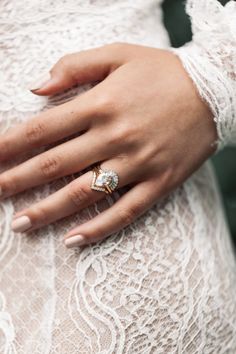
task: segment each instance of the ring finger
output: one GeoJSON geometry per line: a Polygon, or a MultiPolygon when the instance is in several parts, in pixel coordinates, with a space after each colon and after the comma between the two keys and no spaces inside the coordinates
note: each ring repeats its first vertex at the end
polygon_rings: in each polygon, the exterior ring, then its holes
{"type": "MultiPolygon", "coordinates": [[[[13,231],[18,232],[30,231],[51,223],[55,221],[63,218],[81,210],[105,197],[106,193],[97,191],[91,189],[92,175],[92,170],[79,177],[60,190],[45,199],[30,207],[16,214],[13,221],[12,226],[13,231]]],[[[121,168],[125,165],[118,159],[107,161],[102,165],[102,169],[116,171],[119,177],[119,181],[118,188],[119,188],[134,182],[135,172],[130,169],[121,168]]]]}

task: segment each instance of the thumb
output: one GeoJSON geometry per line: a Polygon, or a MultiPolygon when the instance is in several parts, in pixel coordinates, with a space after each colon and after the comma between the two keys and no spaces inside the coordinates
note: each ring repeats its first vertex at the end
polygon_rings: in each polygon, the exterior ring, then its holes
{"type": "Polygon", "coordinates": [[[78,84],[84,84],[96,81],[101,81],[119,66],[123,63],[118,54],[120,50],[117,51],[116,44],[111,44],[102,47],[65,55],[56,63],[48,73],[42,75],[29,86],[29,88],[34,94],[41,95],[53,95],[78,84]]]}

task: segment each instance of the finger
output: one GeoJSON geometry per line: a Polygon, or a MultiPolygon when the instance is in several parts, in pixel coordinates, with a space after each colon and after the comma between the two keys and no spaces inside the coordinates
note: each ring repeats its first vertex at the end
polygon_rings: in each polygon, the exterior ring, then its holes
{"type": "Polygon", "coordinates": [[[65,245],[69,248],[86,244],[100,240],[132,223],[135,219],[145,212],[157,199],[161,194],[159,190],[159,194],[153,191],[157,189],[153,182],[141,182],[135,186],[118,200],[114,205],[91,220],[77,227],[65,235],[65,245]]]}
{"type": "Polygon", "coordinates": [[[95,132],[90,131],[81,135],[81,136],[64,143],[30,159],[23,163],[5,172],[0,175],[0,182],[1,198],[5,198],[33,187],[47,183],[58,178],[79,172],[98,161],[106,159],[110,154],[102,136],[98,136],[95,132]]]}
{"type": "Polygon", "coordinates": [[[43,112],[27,122],[11,129],[1,137],[0,144],[0,161],[8,160],[18,154],[32,150],[60,140],[61,139],[88,129],[92,119],[95,115],[95,109],[97,108],[89,103],[94,101],[94,96],[91,90],[71,101],[43,112]]]}
{"type": "Polygon", "coordinates": [[[30,85],[30,90],[37,95],[51,95],[60,92],[77,84],[83,84],[102,80],[112,71],[122,63],[122,52],[119,48],[119,44],[112,44],[101,47],[75,53],[65,55],[54,65],[50,72],[43,75],[30,85]]]}
{"type": "MultiPolygon", "coordinates": [[[[13,222],[12,227],[15,232],[21,232],[38,228],[77,212],[86,207],[105,197],[105,193],[91,189],[91,185],[93,177],[92,171],[91,170],[73,181],[63,188],[45,199],[16,214],[13,222]]],[[[132,180],[132,175],[135,175],[130,171],[124,170],[118,160],[112,160],[105,163],[106,169],[112,169],[114,166],[119,176],[119,188],[125,185],[132,180]]]]}

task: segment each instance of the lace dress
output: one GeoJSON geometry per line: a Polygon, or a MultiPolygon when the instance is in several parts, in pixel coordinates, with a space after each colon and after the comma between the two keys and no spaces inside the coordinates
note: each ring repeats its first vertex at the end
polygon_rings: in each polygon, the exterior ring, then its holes
{"type": "MultiPolygon", "coordinates": [[[[62,241],[66,230],[92,217],[115,201],[110,198],[85,210],[77,215],[36,231],[34,236],[16,235],[11,231],[10,224],[14,212],[45,197],[70,181],[70,177],[31,190],[0,203],[0,354],[93,354],[159,354],[236,353],[236,267],[228,230],[211,165],[207,162],[190,178],[167,198],[156,205],[129,227],[99,243],[74,250],[66,249],[62,241]]],[[[32,78],[47,70],[64,54],[116,41],[136,43],[165,48],[169,48],[169,39],[163,26],[160,0],[0,0],[0,130],[2,134],[15,123],[24,121],[41,111],[69,100],[82,89],[76,89],[49,99],[31,94],[26,88],[32,78]]],[[[211,105],[217,125],[220,143],[236,142],[236,62],[236,7],[234,1],[230,1],[224,9],[216,0],[188,0],[187,9],[193,23],[194,37],[190,44],[176,51],[204,99],[211,105]]],[[[2,170],[22,161],[18,160],[1,166],[2,170]]]]}

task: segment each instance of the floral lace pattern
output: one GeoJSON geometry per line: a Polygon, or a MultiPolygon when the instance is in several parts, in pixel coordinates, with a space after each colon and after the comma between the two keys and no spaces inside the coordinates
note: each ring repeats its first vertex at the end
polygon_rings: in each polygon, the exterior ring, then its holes
{"type": "MultiPolygon", "coordinates": [[[[76,354],[147,354],[178,353],[185,354],[212,353],[233,354],[236,350],[236,307],[235,296],[236,286],[235,259],[211,166],[207,162],[193,176],[166,199],[159,202],[141,218],[127,228],[97,244],[75,250],[66,250],[62,241],[64,233],[73,226],[92,217],[111,204],[120,196],[116,194],[78,214],[37,231],[32,236],[16,235],[9,228],[13,212],[45,197],[67,183],[72,178],[66,178],[31,190],[0,203],[0,354],[76,354]]],[[[32,95],[26,88],[28,83],[42,71],[46,71],[64,54],[115,41],[122,41],[160,47],[169,47],[168,35],[162,25],[160,1],[152,0],[121,1],[103,0],[1,0],[0,5],[0,57],[1,61],[0,84],[0,130],[3,134],[10,126],[28,119],[37,113],[68,100],[86,88],[72,90],[49,99],[32,95]]],[[[11,167],[12,162],[7,165],[1,166],[1,170],[11,167]]],[[[200,22],[202,15],[196,12],[200,22]]],[[[229,121],[230,132],[234,128],[229,121]]],[[[220,115],[222,106],[218,106],[220,115]]]]}
{"type": "Polygon", "coordinates": [[[227,144],[235,144],[236,140],[236,97],[235,93],[236,89],[236,1],[230,1],[223,7],[217,0],[189,0],[187,4],[187,11],[192,20],[193,34],[193,41],[175,51],[182,61],[185,68],[189,73],[202,97],[211,107],[217,127],[220,148],[227,144]]]}

